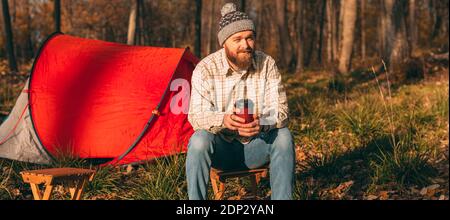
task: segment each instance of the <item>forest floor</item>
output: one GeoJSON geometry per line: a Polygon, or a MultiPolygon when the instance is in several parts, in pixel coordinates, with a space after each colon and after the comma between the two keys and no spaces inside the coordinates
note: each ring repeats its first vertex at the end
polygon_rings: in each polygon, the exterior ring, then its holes
{"type": "MultiPolygon", "coordinates": [[[[406,200],[449,200],[449,142],[448,138],[449,96],[448,65],[434,67],[432,73],[427,73],[424,78],[417,80],[404,80],[396,74],[387,72],[376,74],[370,69],[360,69],[340,77],[335,77],[332,73],[324,71],[307,70],[299,76],[285,74],[284,80],[287,90],[291,117],[289,127],[295,139],[296,149],[296,181],[294,198],[304,200],[350,200],[354,199],[363,200],[406,200]]],[[[185,177],[185,153],[171,157],[160,159],[128,169],[124,167],[107,167],[99,168],[82,159],[70,158],[61,158],[49,165],[38,165],[4,159],[0,159],[0,199],[13,200],[31,200],[32,194],[29,185],[22,182],[19,172],[23,170],[66,166],[92,168],[97,169],[97,174],[93,181],[87,185],[83,198],[95,200],[100,199],[187,199],[187,189],[185,177]]],[[[15,101],[27,78],[27,71],[13,75],[6,72],[6,61],[0,61],[0,123],[14,106],[15,101]]],[[[225,199],[244,199],[249,191],[250,181],[244,178],[229,180],[225,199]]],[[[269,178],[264,178],[259,185],[261,199],[270,199],[270,189],[269,178]]],[[[59,186],[54,189],[54,199],[68,199],[70,195],[59,186]]],[[[212,198],[212,190],[209,186],[209,197],[212,198]]],[[[30,65],[21,68],[28,70],[30,65]]]]}

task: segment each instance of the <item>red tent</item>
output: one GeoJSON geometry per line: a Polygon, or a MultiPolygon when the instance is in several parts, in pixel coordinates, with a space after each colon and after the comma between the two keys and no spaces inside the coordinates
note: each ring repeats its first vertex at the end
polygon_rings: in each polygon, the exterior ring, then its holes
{"type": "Polygon", "coordinates": [[[185,49],[133,46],[75,37],[58,33],[53,35],[43,44],[33,66],[29,82],[29,112],[34,131],[41,145],[49,155],[56,156],[61,153],[68,153],[81,158],[112,158],[114,164],[124,164],[142,161],[186,151],[187,143],[193,131],[187,119],[186,109],[189,105],[190,83],[192,72],[198,62],[197,58],[185,49]],[[170,108],[172,101],[179,107],[184,106],[184,113],[172,112],[170,108]],[[180,83],[186,87],[180,87],[180,83]]]}

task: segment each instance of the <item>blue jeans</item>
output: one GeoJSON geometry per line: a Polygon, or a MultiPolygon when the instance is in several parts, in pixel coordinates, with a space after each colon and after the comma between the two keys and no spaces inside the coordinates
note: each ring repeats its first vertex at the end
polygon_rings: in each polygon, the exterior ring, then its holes
{"type": "Polygon", "coordinates": [[[272,192],[271,199],[278,200],[285,200],[292,199],[292,195],[295,179],[295,153],[293,139],[291,134],[288,128],[272,129],[267,133],[262,133],[253,139],[248,144],[243,144],[236,140],[231,143],[224,140],[218,135],[212,134],[205,130],[197,130],[191,137],[188,146],[186,165],[186,170],[188,193],[189,199],[194,200],[207,199],[207,192],[211,167],[227,170],[252,169],[260,167],[270,162],[270,183],[272,192]]]}

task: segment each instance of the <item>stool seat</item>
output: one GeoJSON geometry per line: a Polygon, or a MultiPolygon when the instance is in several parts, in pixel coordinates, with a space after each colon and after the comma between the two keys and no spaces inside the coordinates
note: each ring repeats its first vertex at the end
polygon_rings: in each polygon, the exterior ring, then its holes
{"type": "Polygon", "coordinates": [[[267,177],[269,168],[267,164],[266,166],[260,168],[244,170],[232,171],[225,171],[215,168],[211,168],[210,175],[211,182],[213,189],[215,199],[218,200],[224,199],[223,198],[225,190],[225,185],[226,179],[231,178],[250,177],[251,185],[251,190],[253,194],[253,198],[256,199],[257,197],[257,186],[260,181],[261,177],[267,177]]]}
{"type": "Polygon", "coordinates": [[[20,172],[25,183],[29,183],[33,192],[33,196],[35,200],[49,200],[51,196],[53,189],[54,185],[60,184],[69,186],[69,190],[71,194],[71,200],[79,200],[81,197],[85,183],[88,181],[92,181],[95,173],[95,171],[93,170],[77,168],[50,168],[52,169],[47,169],[24,171],[20,172]],[[42,195],[39,189],[39,184],[44,184],[44,194],[42,195]]]}

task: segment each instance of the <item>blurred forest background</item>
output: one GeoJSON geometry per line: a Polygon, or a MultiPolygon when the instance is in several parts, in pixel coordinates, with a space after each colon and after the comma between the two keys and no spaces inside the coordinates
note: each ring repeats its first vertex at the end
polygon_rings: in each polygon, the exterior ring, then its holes
{"type": "Polygon", "coordinates": [[[299,74],[305,69],[323,69],[336,70],[343,74],[363,63],[367,66],[380,63],[380,57],[389,65],[397,66],[411,58],[420,57],[425,51],[440,54],[448,52],[448,33],[449,29],[448,0],[319,0],[315,1],[297,0],[109,0],[2,0],[3,15],[2,28],[4,33],[0,39],[0,58],[9,58],[9,65],[12,70],[17,70],[17,63],[25,63],[32,59],[43,40],[53,32],[57,31],[76,36],[130,44],[166,47],[190,47],[197,56],[202,58],[218,49],[217,32],[221,6],[227,2],[234,2],[253,19],[257,28],[257,48],[276,58],[279,67],[299,74]]]}
{"type": "MultiPolygon", "coordinates": [[[[290,113],[289,127],[295,139],[296,153],[296,174],[295,199],[418,199],[449,200],[449,194],[449,80],[448,60],[449,56],[449,0],[1,0],[0,75],[0,123],[7,118],[28,77],[35,56],[42,42],[52,33],[57,31],[76,36],[133,45],[190,48],[200,59],[218,50],[217,33],[221,7],[227,2],[233,2],[254,20],[257,31],[256,47],[275,58],[286,86],[290,113]]],[[[84,199],[187,199],[187,186],[185,178],[185,155],[181,154],[133,167],[97,167],[97,176],[87,187],[84,199]]],[[[30,187],[22,181],[19,171],[52,167],[94,167],[90,162],[79,158],[59,158],[50,165],[39,165],[0,159],[0,199],[33,199],[30,187]]],[[[243,199],[248,196],[250,181],[235,179],[230,182],[225,199],[243,199]]],[[[259,186],[261,192],[258,198],[270,199],[270,180],[264,178],[259,186]]],[[[57,187],[55,199],[68,199],[70,195],[57,187]]]]}

